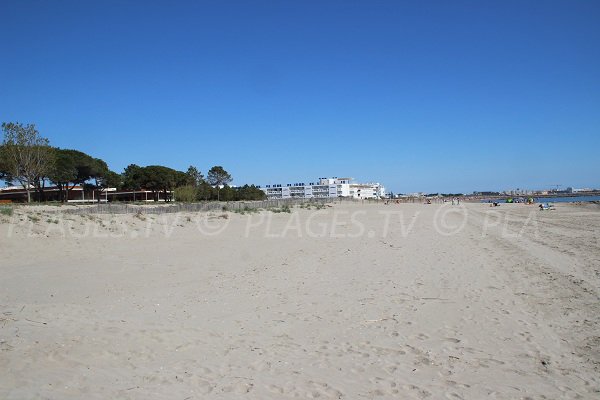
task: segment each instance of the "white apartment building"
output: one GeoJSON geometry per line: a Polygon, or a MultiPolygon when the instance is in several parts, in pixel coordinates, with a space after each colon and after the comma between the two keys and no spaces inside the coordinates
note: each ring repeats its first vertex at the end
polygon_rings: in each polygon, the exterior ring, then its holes
{"type": "Polygon", "coordinates": [[[269,185],[260,188],[266,193],[268,199],[303,198],[352,197],[358,199],[380,198],[385,196],[385,190],[384,186],[378,183],[354,183],[351,178],[335,178],[321,178],[316,182],[310,182],[307,184],[303,182],[283,185],[279,184],[269,185]]]}

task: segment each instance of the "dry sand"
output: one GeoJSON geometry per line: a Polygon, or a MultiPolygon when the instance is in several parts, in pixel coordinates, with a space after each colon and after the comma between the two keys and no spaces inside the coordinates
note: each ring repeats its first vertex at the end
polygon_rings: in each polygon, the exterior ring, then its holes
{"type": "Polygon", "coordinates": [[[318,211],[294,209],[292,213],[228,214],[184,214],[164,216],[55,216],[41,209],[20,209],[12,217],[0,216],[0,399],[253,399],[322,398],[364,399],[383,398],[420,399],[600,399],[600,208],[593,206],[558,205],[554,211],[541,211],[532,206],[467,204],[460,207],[421,204],[387,205],[344,204],[318,211]]]}

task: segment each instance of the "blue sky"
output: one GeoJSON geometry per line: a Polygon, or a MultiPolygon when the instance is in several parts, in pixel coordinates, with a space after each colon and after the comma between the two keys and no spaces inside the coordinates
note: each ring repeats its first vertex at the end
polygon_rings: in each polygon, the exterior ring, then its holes
{"type": "Polygon", "coordinates": [[[350,176],[361,180],[381,181],[394,192],[500,190],[512,188],[543,188],[553,184],[600,187],[600,1],[210,1],[0,1],[0,91],[0,120],[34,123],[54,146],[78,149],[105,160],[119,173],[127,164],[161,164],[184,170],[192,163],[204,172],[213,165],[222,165],[233,174],[236,184],[266,184],[308,181],[321,176],[350,176]]]}

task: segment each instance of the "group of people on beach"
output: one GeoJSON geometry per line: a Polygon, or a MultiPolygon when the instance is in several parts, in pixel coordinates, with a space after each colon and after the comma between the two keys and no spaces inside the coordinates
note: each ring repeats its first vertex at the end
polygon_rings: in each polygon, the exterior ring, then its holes
{"type": "MultiPolygon", "coordinates": [[[[455,197],[451,199],[452,205],[460,205],[460,198],[456,197],[455,197]]],[[[427,198],[424,204],[432,204],[432,200],[431,198],[427,198]]],[[[444,197],[443,202],[443,203],[447,203],[449,200],[445,198],[444,197]]],[[[441,202],[442,200],[440,199],[439,199],[435,202],[441,202]]]]}

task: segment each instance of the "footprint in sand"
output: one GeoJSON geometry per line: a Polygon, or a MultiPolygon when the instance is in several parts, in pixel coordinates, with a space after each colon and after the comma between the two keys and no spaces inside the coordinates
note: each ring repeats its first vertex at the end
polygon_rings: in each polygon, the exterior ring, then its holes
{"type": "Polygon", "coordinates": [[[284,394],[284,390],[283,388],[276,385],[268,384],[270,385],[266,385],[266,389],[270,392],[276,394],[284,394]]]}
{"type": "Polygon", "coordinates": [[[461,340],[456,338],[452,338],[448,337],[450,338],[445,338],[445,340],[456,344],[461,342],[461,340]]]}

